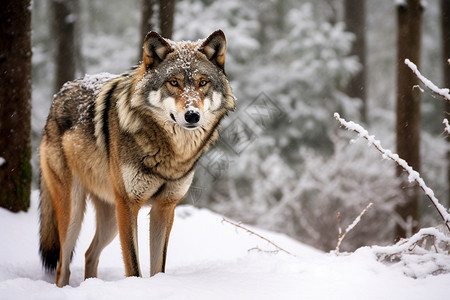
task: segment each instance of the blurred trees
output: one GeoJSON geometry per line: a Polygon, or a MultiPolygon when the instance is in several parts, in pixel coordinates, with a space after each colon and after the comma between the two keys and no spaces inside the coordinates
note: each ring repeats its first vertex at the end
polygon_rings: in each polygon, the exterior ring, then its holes
{"type": "Polygon", "coordinates": [[[173,34],[173,30],[175,10],[175,0],[141,0],[141,34],[141,44],[143,44],[143,41],[146,35],[149,31],[156,31],[164,37],[171,39],[173,34]],[[155,23],[155,16],[157,16],[159,22],[155,23]]]}
{"type": "MultiPolygon", "coordinates": [[[[161,35],[166,38],[172,39],[174,22],[175,10],[175,4],[176,0],[141,0],[141,14],[140,37],[140,44],[138,45],[143,45],[144,39],[146,35],[149,31],[157,31],[161,35]]],[[[138,58],[141,59],[142,53],[141,48],[139,48],[138,58]]]]}
{"type": "Polygon", "coordinates": [[[31,155],[30,134],[31,122],[30,118],[31,112],[31,59],[32,55],[31,44],[31,13],[30,0],[17,0],[13,1],[0,1],[0,8],[0,206],[13,211],[28,210],[30,203],[31,176],[32,172],[30,162],[31,155]]]}
{"type": "Polygon", "coordinates": [[[209,207],[243,221],[283,232],[322,249],[332,249],[336,246],[337,232],[336,212],[341,211],[345,222],[357,215],[371,201],[377,204],[370,214],[371,225],[349,237],[353,246],[390,239],[393,225],[392,218],[397,182],[392,168],[379,177],[379,164],[370,165],[368,161],[373,161],[373,153],[356,150],[351,159],[343,152],[348,150],[345,142],[335,135],[336,125],[332,115],[336,110],[358,121],[359,103],[342,92],[348,81],[360,68],[356,56],[351,56],[352,35],[346,32],[342,22],[331,23],[327,12],[319,10],[312,4],[289,4],[290,9],[279,9],[279,2],[260,1],[257,12],[253,1],[228,1],[226,6],[216,1],[207,7],[195,6],[190,2],[181,2],[182,9],[189,19],[203,18],[202,26],[179,27],[178,35],[193,39],[199,38],[214,28],[214,20],[220,20],[220,26],[227,29],[230,42],[227,54],[227,71],[232,81],[238,101],[238,111],[226,119],[219,144],[200,161],[192,193],[197,205],[209,207]],[[255,21],[264,15],[263,22],[255,21]],[[194,196],[200,189],[201,197],[194,196]]]}

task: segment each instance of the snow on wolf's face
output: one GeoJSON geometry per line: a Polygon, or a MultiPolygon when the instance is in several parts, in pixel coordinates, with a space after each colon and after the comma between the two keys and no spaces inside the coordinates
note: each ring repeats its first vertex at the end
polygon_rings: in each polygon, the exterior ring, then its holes
{"type": "MultiPolygon", "coordinates": [[[[164,39],[166,49],[159,50],[160,53],[167,52],[161,60],[149,73],[149,91],[147,99],[150,106],[162,110],[163,118],[167,121],[174,122],[185,129],[192,130],[202,127],[209,128],[226,110],[234,108],[234,100],[229,83],[224,73],[223,67],[225,52],[225,40],[222,32],[214,33],[207,39],[194,42],[187,41],[175,42],[164,39]],[[221,61],[217,62],[219,55],[223,57],[221,61]],[[216,49],[209,49],[212,45],[216,49]]],[[[158,49],[154,48],[157,56],[158,49]]]]}

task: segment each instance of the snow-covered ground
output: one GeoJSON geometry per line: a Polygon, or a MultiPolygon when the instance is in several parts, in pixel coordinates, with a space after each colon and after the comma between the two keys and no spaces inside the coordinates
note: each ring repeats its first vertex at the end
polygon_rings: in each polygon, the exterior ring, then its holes
{"type": "Polygon", "coordinates": [[[199,209],[189,206],[178,206],[170,242],[165,273],[149,278],[148,209],[143,209],[139,216],[139,244],[141,268],[144,278],[125,278],[118,237],[103,251],[99,266],[99,278],[83,281],[84,265],[84,254],[94,233],[95,221],[93,208],[89,204],[71,267],[70,287],[57,288],[54,283],[54,275],[45,273],[41,267],[38,252],[38,192],[33,192],[29,212],[16,214],[0,209],[0,299],[187,299],[380,299],[449,299],[450,274],[432,275],[421,275],[417,280],[403,274],[406,267],[398,264],[386,265],[377,261],[372,248],[364,247],[352,254],[336,256],[332,253],[324,253],[279,234],[257,229],[252,229],[295,255],[289,255],[283,252],[273,253],[274,248],[269,243],[230,224],[223,222],[221,216],[204,209],[199,209]]]}

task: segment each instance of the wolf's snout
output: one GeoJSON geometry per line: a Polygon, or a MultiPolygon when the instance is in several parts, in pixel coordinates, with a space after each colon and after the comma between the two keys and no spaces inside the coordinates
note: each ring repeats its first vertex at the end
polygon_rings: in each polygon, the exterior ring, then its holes
{"type": "Polygon", "coordinates": [[[190,110],[185,113],[185,120],[190,124],[194,124],[199,122],[200,120],[200,116],[199,112],[191,110],[190,110]]]}

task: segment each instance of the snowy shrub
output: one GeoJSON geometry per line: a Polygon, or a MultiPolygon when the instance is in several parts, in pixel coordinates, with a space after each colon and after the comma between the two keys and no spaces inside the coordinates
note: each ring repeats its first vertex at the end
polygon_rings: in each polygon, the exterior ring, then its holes
{"type": "Polygon", "coordinates": [[[430,275],[436,275],[450,273],[450,237],[449,232],[446,227],[442,225],[435,228],[424,228],[414,235],[407,239],[402,239],[394,245],[385,247],[375,246],[371,247],[378,260],[387,264],[393,265],[393,268],[398,269],[406,275],[415,278],[424,278],[430,275]]]}
{"type": "MultiPolygon", "coordinates": [[[[434,275],[449,273],[450,235],[450,213],[437,199],[434,192],[425,182],[420,173],[412,168],[408,163],[397,154],[388,149],[384,148],[379,140],[378,140],[360,125],[352,121],[347,121],[335,113],[334,116],[342,126],[358,134],[358,136],[367,140],[369,145],[377,149],[381,154],[383,158],[393,161],[406,172],[409,181],[418,185],[422,190],[440,217],[442,222],[440,225],[434,228],[423,228],[413,235],[406,239],[402,239],[392,246],[382,247],[378,246],[374,246],[370,248],[381,262],[392,263],[406,275],[415,278],[424,278],[431,274],[434,275]]],[[[405,64],[413,71],[423,84],[437,95],[439,95],[450,102],[450,96],[449,89],[441,89],[436,86],[429,80],[420,74],[415,64],[406,59],[405,64]]],[[[445,130],[447,129],[448,121],[444,119],[445,130]]],[[[339,242],[335,253],[338,254],[339,246],[339,242]]]]}

